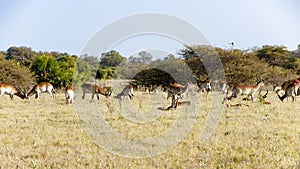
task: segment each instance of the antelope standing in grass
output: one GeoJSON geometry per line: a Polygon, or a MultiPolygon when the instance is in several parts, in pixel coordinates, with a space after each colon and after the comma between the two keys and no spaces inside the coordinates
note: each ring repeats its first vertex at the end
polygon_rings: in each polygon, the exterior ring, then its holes
{"type": "Polygon", "coordinates": [[[232,95],[230,97],[226,98],[224,98],[223,104],[226,99],[228,100],[232,100],[230,99],[235,98],[239,95],[247,95],[247,97],[249,97],[252,101],[256,101],[255,100],[254,96],[257,91],[258,91],[260,87],[264,85],[263,81],[262,80],[258,80],[256,85],[254,86],[242,85],[238,85],[234,86],[234,88],[232,90],[232,95]]]}
{"type": "Polygon", "coordinates": [[[71,86],[67,86],[65,90],[66,104],[72,104],[74,101],[74,92],[71,86]]]}
{"type": "Polygon", "coordinates": [[[118,93],[116,97],[120,99],[122,98],[123,95],[124,97],[127,96],[128,96],[131,100],[134,95],[134,93],[133,86],[130,84],[126,86],[125,87],[122,91],[123,92],[118,93]]]}
{"type": "Polygon", "coordinates": [[[170,84],[169,87],[167,87],[168,94],[167,99],[170,97],[172,97],[172,102],[171,106],[168,107],[167,110],[171,108],[175,108],[176,109],[178,104],[178,100],[181,98],[182,99],[184,95],[188,90],[186,89],[188,89],[188,85],[183,86],[183,85],[176,83],[172,84],[170,84]]]}
{"type": "Polygon", "coordinates": [[[167,86],[167,91],[168,91],[167,95],[167,99],[168,99],[175,93],[177,93],[178,97],[180,97],[182,99],[186,93],[188,88],[188,85],[185,85],[185,86],[178,83],[173,83],[175,84],[170,84],[168,88],[167,86]]]}
{"type": "Polygon", "coordinates": [[[95,93],[97,96],[98,101],[99,99],[99,94],[100,94],[106,97],[106,98],[110,96],[111,96],[112,92],[112,91],[111,87],[107,87],[101,88],[99,85],[95,84],[86,83],[82,85],[81,86],[83,93],[82,99],[84,99],[87,92],[88,93],[92,93],[92,98],[91,102],[93,100],[95,93]]]}
{"type": "Polygon", "coordinates": [[[279,99],[283,102],[284,99],[290,96],[291,98],[292,96],[292,101],[295,101],[295,96],[299,95],[298,91],[300,86],[300,81],[297,79],[291,79],[293,80],[289,80],[283,83],[282,85],[278,87],[274,87],[274,89],[277,94],[279,99]],[[279,92],[282,90],[284,90],[284,95],[280,96],[279,92]]]}
{"type": "Polygon", "coordinates": [[[199,81],[198,84],[199,87],[198,92],[204,92],[202,93],[206,92],[207,95],[212,89],[211,87],[211,83],[209,79],[207,79],[203,81],[199,81]]]}
{"type": "Polygon", "coordinates": [[[35,98],[37,99],[41,93],[46,93],[44,92],[50,93],[48,94],[52,97],[50,98],[54,98],[55,92],[54,87],[48,82],[42,82],[37,84],[36,84],[27,95],[29,97],[30,97],[35,94],[35,98]]]}
{"type": "Polygon", "coordinates": [[[14,86],[7,83],[3,83],[1,84],[0,85],[0,95],[1,97],[4,93],[5,94],[9,95],[12,100],[13,100],[13,96],[15,95],[21,98],[22,99],[26,98],[27,97],[26,94],[21,93],[21,92],[14,87],[14,86]]]}

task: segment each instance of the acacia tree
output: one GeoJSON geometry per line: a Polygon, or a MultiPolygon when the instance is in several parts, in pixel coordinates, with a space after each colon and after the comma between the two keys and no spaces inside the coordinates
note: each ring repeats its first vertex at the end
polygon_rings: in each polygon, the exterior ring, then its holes
{"type": "Polygon", "coordinates": [[[8,60],[12,60],[16,61],[20,65],[29,67],[30,64],[33,58],[36,53],[31,48],[22,46],[20,47],[11,47],[7,50],[6,59],[8,60]]]}
{"type": "Polygon", "coordinates": [[[100,60],[100,64],[101,68],[111,67],[115,67],[119,65],[120,63],[126,59],[125,57],[121,56],[122,55],[118,52],[114,50],[111,51],[102,53],[101,56],[100,60]]]}
{"type": "Polygon", "coordinates": [[[286,48],[285,46],[276,46],[264,45],[256,51],[256,54],[258,58],[265,61],[271,65],[274,66],[280,66],[286,68],[291,68],[287,65],[289,65],[289,57],[291,54],[286,48]]]}
{"type": "Polygon", "coordinates": [[[21,90],[28,90],[32,85],[35,81],[33,75],[28,68],[18,65],[12,61],[4,60],[5,59],[0,59],[0,73],[1,71],[0,78],[0,83],[8,83],[13,85],[17,88],[21,90]]]}

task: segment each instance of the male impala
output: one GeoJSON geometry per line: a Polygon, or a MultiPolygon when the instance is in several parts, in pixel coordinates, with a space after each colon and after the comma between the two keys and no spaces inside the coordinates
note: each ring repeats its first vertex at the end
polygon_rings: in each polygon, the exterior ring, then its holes
{"type": "Polygon", "coordinates": [[[101,88],[99,85],[95,84],[86,83],[82,85],[81,86],[83,93],[82,99],[86,98],[85,97],[85,94],[88,93],[92,93],[92,98],[91,102],[93,100],[95,93],[97,96],[98,101],[99,99],[99,95],[97,94],[100,94],[106,96],[106,98],[109,96],[111,96],[112,91],[111,87],[101,88]]]}
{"type": "Polygon", "coordinates": [[[72,104],[74,101],[74,92],[71,86],[67,86],[65,90],[66,104],[72,104]]]}
{"type": "Polygon", "coordinates": [[[122,96],[125,96],[123,97],[128,96],[131,100],[134,95],[134,93],[133,86],[130,84],[126,86],[125,87],[122,91],[123,92],[118,93],[116,97],[120,99],[121,99],[122,96]]]}
{"type": "Polygon", "coordinates": [[[170,84],[168,88],[167,86],[168,93],[167,100],[170,97],[172,97],[172,102],[171,106],[170,106],[166,109],[174,108],[176,109],[178,104],[178,100],[181,98],[183,98],[183,95],[187,92],[188,86],[188,85],[183,86],[183,85],[176,83],[172,84],[170,84]]]}
{"type": "Polygon", "coordinates": [[[14,86],[7,83],[3,83],[1,84],[0,85],[0,95],[1,97],[4,93],[5,94],[9,95],[12,100],[13,98],[14,94],[15,95],[21,98],[22,99],[26,98],[26,95],[22,93],[14,87],[14,86]]]}
{"type": "MultiPolygon", "coordinates": [[[[246,95],[253,101],[255,101],[254,97],[255,93],[259,90],[260,87],[264,85],[263,81],[259,80],[258,80],[257,84],[254,86],[242,85],[238,85],[234,86],[233,91],[232,89],[232,94],[231,96],[227,98],[229,100],[233,99],[231,98],[235,98],[239,95],[246,95]]],[[[226,101],[226,97],[223,102],[224,103],[225,99],[226,101]]]]}
{"type": "Polygon", "coordinates": [[[30,97],[35,94],[35,98],[37,99],[41,93],[45,93],[46,92],[50,94],[51,98],[54,98],[55,91],[53,86],[48,82],[42,82],[37,84],[36,84],[27,95],[29,97],[30,97]]]}
{"type": "Polygon", "coordinates": [[[280,86],[281,90],[285,90],[283,91],[286,93],[282,96],[279,95],[279,92],[280,90],[275,90],[275,87],[274,89],[276,92],[280,100],[282,101],[289,96],[292,97],[292,101],[295,101],[295,96],[298,95],[299,95],[298,90],[300,86],[300,81],[296,79],[291,79],[293,80],[289,80],[285,82],[280,86]]]}
{"type": "Polygon", "coordinates": [[[199,87],[198,92],[204,92],[202,93],[206,92],[208,94],[211,90],[211,83],[209,79],[207,79],[203,81],[199,81],[198,84],[199,87]]]}
{"type": "MultiPolygon", "coordinates": [[[[274,85],[274,90],[278,95],[280,91],[286,91],[288,87],[288,85],[290,88],[292,87],[290,86],[289,85],[293,84],[293,83],[298,84],[300,83],[300,78],[296,78],[298,79],[293,79],[285,81],[285,82],[278,86],[276,85],[274,85]]],[[[293,89],[296,91],[294,91],[295,95],[298,95],[299,85],[295,85],[293,89]]]]}
{"type": "Polygon", "coordinates": [[[187,92],[188,91],[187,88],[188,90],[188,85],[185,85],[185,86],[178,83],[173,83],[175,84],[171,84],[167,87],[168,95],[167,93],[167,98],[168,100],[170,96],[171,97],[175,94],[182,99],[187,92]]]}

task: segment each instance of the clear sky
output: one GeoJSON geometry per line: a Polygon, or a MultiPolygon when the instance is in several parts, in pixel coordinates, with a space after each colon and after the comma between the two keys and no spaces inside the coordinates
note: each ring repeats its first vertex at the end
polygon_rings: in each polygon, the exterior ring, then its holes
{"type": "MultiPolygon", "coordinates": [[[[236,48],[242,49],[246,49],[267,44],[272,45],[282,45],[287,46],[289,50],[295,50],[300,42],[300,1],[294,0],[228,0],[224,1],[220,0],[153,0],[149,1],[135,0],[110,0],[106,1],[94,0],[79,1],[71,0],[9,0],[0,2],[0,49],[5,51],[12,46],[26,46],[38,51],[56,51],[79,55],[82,49],[87,42],[95,33],[114,21],[135,14],[146,13],[160,13],[172,15],[182,19],[190,23],[202,32],[212,45],[227,48],[229,47],[229,42],[234,42],[236,48]]],[[[156,37],[146,36],[128,39],[115,47],[122,55],[127,56],[144,49],[157,49],[174,53],[180,49],[182,45],[169,39],[156,37]]]]}

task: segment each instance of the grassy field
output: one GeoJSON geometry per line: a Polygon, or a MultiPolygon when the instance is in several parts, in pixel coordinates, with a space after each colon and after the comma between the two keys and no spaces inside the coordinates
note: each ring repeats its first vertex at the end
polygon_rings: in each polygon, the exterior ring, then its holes
{"type": "MultiPolygon", "coordinates": [[[[54,100],[47,94],[42,94],[39,99],[21,100],[16,97],[12,102],[7,95],[0,97],[0,143],[0,168],[300,168],[300,128],[299,97],[295,103],[290,102],[281,103],[275,93],[271,92],[266,100],[271,101],[271,105],[263,105],[257,102],[244,102],[237,99],[232,103],[244,103],[250,106],[244,106],[225,108],[223,115],[216,129],[207,141],[200,143],[199,138],[206,118],[212,105],[211,96],[206,99],[203,95],[195,96],[201,99],[198,116],[194,117],[196,121],[187,135],[180,143],[164,153],[150,157],[140,158],[129,158],[113,154],[98,146],[95,142],[84,130],[80,119],[74,106],[65,104],[63,93],[58,94],[54,100]]],[[[164,111],[151,122],[142,124],[133,122],[118,114],[117,103],[113,97],[107,98],[100,96],[100,100],[90,103],[91,95],[87,95],[84,104],[88,106],[93,104],[97,105],[103,116],[112,129],[129,138],[147,138],[157,136],[169,128],[178,118],[178,112],[185,107],[180,107],[176,110],[164,111]]],[[[131,100],[131,105],[141,112],[147,112],[152,107],[148,97],[155,97],[143,92],[136,92],[133,100],[131,100]]],[[[157,100],[153,107],[167,107],[171,101],[166,101],[166,94],[162,93],[156,96],[157,100]]],[[[78,95],[74,103],[82,99],[78,95]]],[[[183,100],[190,100],[189,96],[183,100]]],[[[124,102],[129,102],[125,98],[124,102]]]]}

